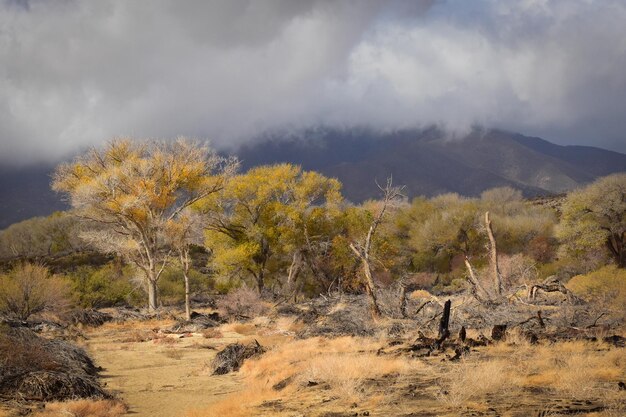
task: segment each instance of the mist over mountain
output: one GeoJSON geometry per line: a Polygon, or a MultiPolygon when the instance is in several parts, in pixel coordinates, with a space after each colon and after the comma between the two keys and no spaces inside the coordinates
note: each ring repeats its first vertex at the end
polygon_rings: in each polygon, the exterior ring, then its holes
{"type": "MultiPolygon", "coordinates": [[[[384,182],[391,174],[395,184],[406,186],[406,193],[410,198],[420,195],[429,196],[452,192],[467,196],[475,196],[492,187],[509,186],[519,189],[528,197],[561,193],[592,181],[598,177],[626,170],[626,154],[585,146],[561,146],[542,139],[498,130],[476,129],[464,137],[450,138],[448,134],[436,128],[421,130],[405,130],[383,133],[368,129],[343,129],[317,128],[294,132],[269,134],[248,143],[233,151],[241,160],[243,171],[255,166],[283,162],[298,164],[307,170],[315,170],[329,176],[338,178],[343,184],[343,193],[349,200],[357,203],[380,196],[374,181],[384,182]]],[[[0,167],[0,229],[30,217],[44,215],[68,208],[59,195],[49,188],[54,165],[38,165],[18,168],[0,167]]]]}
{"type": "Polygon", "coordinates": [[[290,162],[302,165],[305,169],[319,171],[342,181],[346,197],[356,202],[379,196],[374,180],[383,181],[392,174],[395,183],[405,185],[409,197],[421,195],[430,196],[452,192],[468,196],[475,196],[492,187],[509,186],[519,189],[527,196],[561,193],[589,182],[598,177],[626,170],[626,155],[598,148],[585,146],[560,146],[541,139],[503,131],[477,129],[462,138],[449,138],[446,133],[436,128],[422,130],[406,130],[388,133],[378,133],[367,130],[354,130],[320,129],[283,136],[270,137],[241,147],[237,153],[245,169],[257,165],[281,162],[290,162]]]}

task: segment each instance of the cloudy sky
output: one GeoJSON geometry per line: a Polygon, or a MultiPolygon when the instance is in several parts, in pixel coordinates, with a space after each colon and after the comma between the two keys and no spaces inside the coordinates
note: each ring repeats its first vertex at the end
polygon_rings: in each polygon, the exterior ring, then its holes
{"type": "Polygon", "coordinates": [[[593,145],[626,152],[626,2],[622,0],[588,0],[296,1],[292,0],[144,1],[0,0],[0,162],[29,162],[59,159],[80,149],[120,135],[165,138],[181,135],[210,139],[217,146],[233,145],[267,130],[323,125],[347,127],[355,125],[391,129],[439,124],[460,133],[477,124],[537,135],[558,143],[593,145]]]}

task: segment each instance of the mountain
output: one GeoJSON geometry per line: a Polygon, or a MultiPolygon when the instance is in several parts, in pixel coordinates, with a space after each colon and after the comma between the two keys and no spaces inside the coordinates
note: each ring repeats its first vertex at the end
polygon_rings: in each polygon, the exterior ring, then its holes
{"type": "Polygon", "coordinates": [[[544,140],[498,130],[476,129],[467,136],[451,139],[438,128],[422,130],[406,130],[380,134],[365,130],[319,129],[297,134],[268,137],[241,147],[237,153],[245,169],[256,165],[283,162],[298,163],[308,170],[315,170],[340,179],[344,185],[344,193],[350,200],[358,202],[379,196],[374,180],[381,182],[392,174],[395,184],[405,185],[408,196],[432,196],[443,193],[454,192],[468,196],[475,196],[492,187],[509,186],[519,189],[528,197],[561,193],[592,181],[597,177],[626,170],[626,155],[593,147],[556,145],[544,140]]]}
{"type": "MultiPolygon", "coordinates": [[[[356,202],[378,197],[379,192],[374,181],[383,182],[392,174],[395,184],[406,186],[405,192],[411,197],[419,195],[432,196],[453,191],[468,196],[475,196],[487,189],[499,186],[510,186],[521,190],[528,197],[561,193],[592,181],[598,177],[626,170],[626,155],[589,146],[560,146],[539,138],[529,137],[500,130],[477,129],[462,138],[449,138],[445,132],[435,128],[420,130],[404,130],[382,133],[365,129],[336,129],[318,128],[289,133],[266,135],[253,140],[234,151],[241,159],[243,171],[257,165],[290,162],[341,180],[344,194],[350,200],[356,202]]],[[[66,205],[49,187],[52,166],[34,166],[19,168],[0,167],[0,230],[20,220],[65,209],[66,205]]]]}
{"type": "Polygon", "coordinates": [[[16,222],[36,216],[44,216],[56,211],[67,209],[67,205],[62,201],[59,195],[50,189],[51,175],[54,167],[50,165],[36,165],[36,166],[12,167],[0,167],[0,230],[16,222]]]}

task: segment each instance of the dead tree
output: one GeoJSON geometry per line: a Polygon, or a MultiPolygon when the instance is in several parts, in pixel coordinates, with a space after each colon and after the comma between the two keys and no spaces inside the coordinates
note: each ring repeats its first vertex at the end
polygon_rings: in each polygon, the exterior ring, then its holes
{"type": "Polygon", "coordinates": [[[490,301],[491,297],[476,276],[468,257],[466,255],[464,262],[468,271],[468,276],[467,278],[472,288],[472,291],[474,295],[479,301],[484,302],[490,301]]]}
{"type": "Polygon", "coordinates": [[[494,237],[489,216],[488,210],[485,214],[485,224],[488,236],[490,242],[489,255],[489,262],[496,296],[501,296],[502,292],[502,281],[498,263],[497,250],[495,237],[494,237]]]}
{"type": "Polygon", "coordinates": [[[398,200],[403,197],[402,191],[403,187],[392,186],[392,177],[388,178],[385,188],[377,185],[383,193],[383,197],[380,209],[372,221],[365,239],[361,242],[353,242],[348,245],[359,259],[361,263],[365,280],[365,286],[370,302],[371,313],[374,318],[379,318],[381,314],[377,301],[372,273],[371,262],[371,249],[372,241],[378,227],[382,222],[387,209],[398,200]]]}
{"type": "Polygon", "coordinates": [[[565,295],[568,301],[572,303],[578,302],[581,300],[576,296],[568,289],[565,286],[557,277],[553,275],[545,279],[542,283],[538,284],[532,285],[529,290],[528,295],[529,300],[535,300],[539,291],[548,292],[559,292],[565,295]]]}
{"type": "Polygon", "coordinates": [[[400,301],[399,305],[399,309],[402,317],[405,318],[407,317],[407,307],[406,296],[407,290],[405,282],[401,282],[400,285],[400,292],[399,297],[400,301]]]}
{"type": "Polygon", "coordinates": [[[499,268],[496,242],[491,225],[491,221],[489,216],[489,212],[487,211],[484,218],[485,226],[489,240],[489,268],[493,284],[493,289],[490,291],[486,289],[476,275],[467,255],[464,262],[468,271],[468,276],[467,278],[472,288],[472,292],[479,301],[490,303],[497,302],[502,296],[502,278],[499,268]]]}

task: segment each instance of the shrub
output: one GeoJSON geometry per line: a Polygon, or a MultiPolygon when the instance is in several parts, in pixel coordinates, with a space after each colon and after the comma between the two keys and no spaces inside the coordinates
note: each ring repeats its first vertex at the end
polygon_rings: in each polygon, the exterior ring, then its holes
{"type": "Polygon", "coordinates": [[[579,275],[574,277],[567,283],[567,287],[576,294],[588,301],[594,301],[605,305],[610,308],[621,309],[626,305],[626,270],[619,268],[614,265],[610,265],[585,275],[579,275]]]}
{"type": "Polygon", "coordinates": [[[25,263],[17,266],[7,274],[0,275],[0,312],[12,318],[26,321],[31,315],[45,311],[61,310],[67,306],[67,284],[61,277],[51,274],[46,267],[34,264],[25,263]]]}
{"type": "MultiPolygon", "coordinates": [[[[158,283],[160,301],[164,304],[175,304],[184,300],[185,291],[183,274],[180,268],[174,267],[169,267],[164,270],[161,276],[158,283]]],[[[213,289],[213,282],[205,275],[191,268],[188,273],[191,294],[205,293],[213,289]]]]}
{"type": "Polygon", "coordinates": [[[73,297],[80,306],[88,308],[97,308],[108,307],[123,304],[129,304],[134,305],[143,301],[143,295],[139,289],[134,288],[131,282],[135,274],[134,269],[130,266],[122,266],[114,263],[110,263],[98,268],[83,266],[79,267],[76,271],[68,276],[70,280],[72,293],[73,297]]]}
{"type": "Polygon", "coordinates": [[[262,300],[257,291],[247,287],[240,287],[217,301],[217,306],[221,316],[231,319],[248,318],[264,314],[268,310],[267,306],[262,300]]]}

